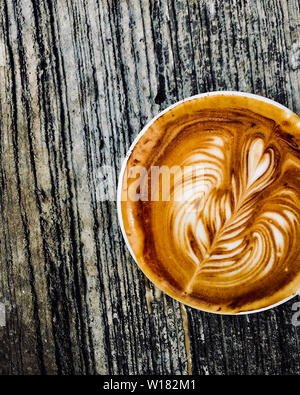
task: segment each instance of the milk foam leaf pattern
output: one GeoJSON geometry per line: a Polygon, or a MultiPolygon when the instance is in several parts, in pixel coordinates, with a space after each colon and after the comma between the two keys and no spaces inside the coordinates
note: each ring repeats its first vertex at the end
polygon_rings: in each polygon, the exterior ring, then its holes
{"type": "MultiPolygon", "coordinates": [[[[265,190],[275,181],[277,164],[278,159],[274,147],[266,147],[263,138],[256,137],[245,142],[241,152],[239,169],[231,175],[231,188],[222,189],[222,175],[218,172],[220,184],[211,185],[205,192],[198,212],[189,214],[191,218],[178,218],[177,226],[181,223],[185,244],[189,244],[188,252],[189,258],[194,260],[196,267],[194,274],[186,288],[186,292],[191,292],[196,277],[208,286],[213,276],[215,286],[233,286],[246,282],[258,280],[289,254],[289,246],[293,241],[297,232],[298,211],[296,206],[297,196],[292,190],[280,190],[274,191],[260,203],[261,192],[265,190]]],[[[224,151],[219,157],[224,160],[224,151]]],[[[178,213],[185,213],[181,208],[178,213]]],[[[219,141],[219,151],[222,146],[219,141]]]]}

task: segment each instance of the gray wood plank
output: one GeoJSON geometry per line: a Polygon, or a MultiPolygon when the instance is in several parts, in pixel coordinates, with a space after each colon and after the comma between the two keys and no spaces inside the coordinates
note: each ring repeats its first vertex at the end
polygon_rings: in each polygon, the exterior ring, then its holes
{"type": "Polygon", "coordinates": [[[265,95],[300,113],[299,78],[300,71],[299,46],[299,2],[295,0],[165,0],[2,0],[0,5],[0,301],[6,308],[6,326],[0,328],[0,373],[17,374],[189,374],[300,374],[299,329],[291,325],[293,301],[267,312],[241,317],[216,316],[186,307],[158,291],[142,274],[126,249],[118,224],[115,201],[102,201],[103,193],[112,185],[115,190],[120,165],[131,143],[145,123],[160,110],[180,99],[198,93],[216,90],[238,90],[265,95]],[[111,166],[112,171],[106,175],[102,166],[111,166]]]}

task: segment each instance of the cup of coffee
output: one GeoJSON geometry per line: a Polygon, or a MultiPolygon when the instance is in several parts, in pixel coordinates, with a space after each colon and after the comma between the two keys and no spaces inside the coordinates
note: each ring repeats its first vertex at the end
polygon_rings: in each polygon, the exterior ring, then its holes
{"type": "Polygon", "coordinates": [[[256,312],[274,307],[295,296],[300,288],[300,118],[290,110],[271,100],[252,94],[226,91],[201,94],[176,103],[160,113],[145,126],[133,143],[124,162],[120,173],[117,198],[119,222],[127,245],[133,257],[146,276],[159,288],[167,294],[185,304],[204,311],[223,314],[240,314],[256,312]]]}

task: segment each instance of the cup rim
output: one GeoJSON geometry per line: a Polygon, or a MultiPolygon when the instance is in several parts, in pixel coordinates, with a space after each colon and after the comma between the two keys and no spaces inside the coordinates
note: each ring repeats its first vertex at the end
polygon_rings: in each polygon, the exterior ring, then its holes
{"type": "MultiPolygon", "coordinates": [[[[229,91],[214,91],[193,95],[176,102],[161,111],[150,120],[146,124],[137,135],[130,146],[123,161],[119,174],[117,189],[117,212],[119,224],[126,245],[132,257],[140,269],[144,274],[155,286],[161,290],[161,288],[148,278],[140,267],[129,242],[125,229],[122,215],[121,204],[121,199],[123,180],[124,175],[127,165],[127,163],[136,145],[140,139],[154,122],[163,115],[178,105],[195,99],[213,96],[236,96],[252,98],[263,102],[268,103],[288,112],[292,112],[289,108],[271,99],[255,94],[246,92],[234,91],[229,91]]],[[[213,314],[234,316],[252,314],[269,310],[279,306],[279,305],[283,304],[297,296],[300,296],[300,288],[296,293],[280,301],[268,306],[258,309],[246,311],[242,311],[237,313],[215,312],[192,306],[173,296],[169,296],[167,292],[162,290],[165,294],[183,304],[197,310],[213,314]]]]}

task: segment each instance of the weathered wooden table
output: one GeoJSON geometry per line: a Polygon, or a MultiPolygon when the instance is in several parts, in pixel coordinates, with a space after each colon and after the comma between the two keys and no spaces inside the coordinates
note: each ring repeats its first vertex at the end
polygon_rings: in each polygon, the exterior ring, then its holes
{"type": "Polygon", "coordinates": [[[293,0],[1,0],[0,6],[0,302],[5,304],[6,322],[0,329],[0,371],[4,374],[102,374],[106,373],[121,374],[296,374],[300,374],[299,339],[300,327],[292,326],[293,300],[273,310],[258,314],[237,317],[213,315],[185,307],[155,289],[145,278],[126,249],[118,224],[115,201],[103,201],[103,195],[110,182],[115,188],[122,159],[141,127],[160,110],[180,99],[198,93],[216,90],[237,90],[261,94],[277,101],[300,113],[299,81],[300,58],[299,2],[293,0]]]}

